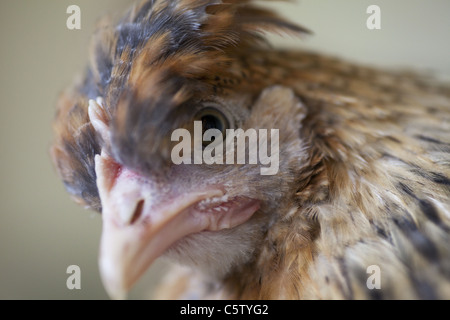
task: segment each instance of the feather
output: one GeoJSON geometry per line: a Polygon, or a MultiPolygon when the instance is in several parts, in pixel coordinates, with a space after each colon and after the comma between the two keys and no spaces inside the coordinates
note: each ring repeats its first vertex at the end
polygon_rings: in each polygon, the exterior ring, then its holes
{"type": "MultiPolygon", "coordinates": [[[[142,180],[144,189],[155,184],[164,196],[189,192],[189,188],[222,185],[229,205],[245,196],[260,201],[260,208],[248,222],[226,230],[209,230],[187,235],[167,250],[167,256],[192,268],[176,267],[163,282],[160,298],[297,299],[389,299],[405,298],[432,299],[450,297],[450,163],[450,87],[418,74],[386,71],[357,65],[313,53],[272,49],[265,45],[264,32],[292,32],[304,35],[308,30],[285,21],[273,12],[253,5],[255,1],[181,0],[174,1],[152,0],[139,3],[116,25],[105,19],[93,37],[90,65],[84,81],[61,96],[54,125],[55,139],[52,149],[52,158],[67,189],[77,202],[100,212],[106,200],[100,196],[96,166],[101,167],[101,161],[115,161],[120,168],[117,179],[125,172],[142,180]],[[187,128],[204,101],[213,101],[241,128],[276,128],[280,130],[280,169],[277,175],[264,178],[254,166],[239,165],[174,169],[170,159],[170,135],[176,128],[187,128]],[[369,266],[378,266],[381,271],[382,290],[371,290],[367,285],[369,266]],[[101,114],[89,110],[89,100],[103,97],[101,114]]],[[[133,219],[138,224],[144,202],[140,202],[133,219]]]]}

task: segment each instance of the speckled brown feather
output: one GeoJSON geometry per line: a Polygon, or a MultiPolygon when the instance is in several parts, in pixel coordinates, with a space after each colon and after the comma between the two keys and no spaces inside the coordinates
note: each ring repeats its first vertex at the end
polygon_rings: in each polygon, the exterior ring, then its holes
{"type": "MultiPolygon", "coordinates": [[[[303,120],[302,136],[308,144],[309,164],[303,168],[298,178],[297,209],[287,217],[280,217],[267,233],[264,244],[253,263],[244,267],[225,281],[225,289],[210,292],[202,288],[203,292],[211,293],[214,299],[219,291],[219,297],[248,299],[309,298],[315,299],[412,298],[432,299],[450,297],[450,251],[448,247],[450,224],[450,163],[448,154],[450,143],[450,90],[448,86],[438,85],[413,74],[390,73],[354,65],[317,55],[303,52],[269,52],[263,51],[246,58],[246,65],[255,66],[257,76],[266,80],[293,88],[308,109],[308,116],[303,120]],[[368,290],[366,268],[371,265],[377,265],[381,268],[383,290],[368,290]],[[264,66],[267,73],[256,66],[264,66]],[[276,72],[270,72],[272,66],[276,72]]],[[[161,297],[168,297],[166,286],[161,297]]],[[[253,71],[246,70],[252,79],[253,71]]]]}
{"type": "Polygon", "coordinates": [[[251,259],[219,279],[210,279],[193,270],[172,271],[168,282],[164,282],[159,297],[163,298],[326,299],[401,298],[450,298],[450,94],[450,87],[413,73],[394,73],[360,66],[315,54],[297,51],[279,51],[266,46],[257,30],[285,29],[298,32],[305,30],[285,22],[270,12],[252,7],[253,1],[159,1],[144,2],[132,9],[116,29],[108,24],[102,26],[93,39],[93,59],[85,82],[61,98],[55,124],[56,137],[52,152],[54,161],[68,190],[78,202],[100,211],[92,158],[104,147],[121,163],[141,172],[147,172],[167,162],[169,144],[167,134],[189,120],[192,106],[204,97],[214,95],[226,100],[243,95],[255,105],[267,105],[267,120],[288,113],[299,102],[305,107],[305,115],[293,131],[303,143],[306,154],[304,162],[295,165],[295,186],[273,219],[251,259]],[[104,96],[112,129],[112,146],[95,135],[87,115],[87,99],[104,96]],[[382,290],[368,290],[366,268],[375,264],[381,268],[382,290]],[[146,30],[149,36],[133,39],[145,19],[154,26],[169,13],[170,22],[146,30]],[[160,20],[152,17],[161,12],[160,20]],[[281,102],[280,107],[268,108],[281,102]]]}

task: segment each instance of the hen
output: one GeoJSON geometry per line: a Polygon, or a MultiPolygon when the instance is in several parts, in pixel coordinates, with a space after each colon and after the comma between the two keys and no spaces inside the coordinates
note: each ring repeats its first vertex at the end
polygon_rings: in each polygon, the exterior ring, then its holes
{"type": "MultiPolygon", "coordinates": [[[[102,213],[103,227],[99,262],[105,287],[113,298],[122,298],[156,258],[163,255],[185,267],[176,267],[158,291],[161,298],[293,299],[450,298],[450,87],[416,75],[381,71],[306,52],[277,50],[268,46],[263,36],[264,32],[306,33],[306,29],[287,22],[269,10],[258,7],[250,0],[151,0],[136,5],[116,25],[104,19],[93,37],[91,60],[84,79],[61,96],[54,125],[55,139],[52,148],[52,158],[68,191],[79,204],[102,213]],[[216,129],[225,135],[228,129],[279,129],[279,168],[275,175],[261,175],[262,163],[214,164],[175,164],[172,157],[175,144],[172,133],[180,127],[193,132],[194,120],[202,121],[203,129],[216,129]],[[378,271],[381,288],[370,286],[371,270],[378,271]]],[[[245,152],[252,153],[251,144],[247,142],[245,152]]]]}

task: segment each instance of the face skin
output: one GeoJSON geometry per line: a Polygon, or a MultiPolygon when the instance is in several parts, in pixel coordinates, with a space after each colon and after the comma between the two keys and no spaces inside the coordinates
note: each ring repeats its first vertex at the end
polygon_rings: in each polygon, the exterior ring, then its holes
{"type": "MultiPolygon", "coordinates": [[[[292,180],[289,170],[290,161],[282,161],[279,173],[274,176],[261,176],[260,165],[168,165],[164,171],[144,174],[130,169],[117,161],[104,149],[95,159],[97,185],[102,205],[103,227],[99,262],[104,284],[112,298],[124,298],[126,293],[147,269],[155,259],[164,254],[171,259],[198,268],[215,277],[223,277],[239,263],[247,261],[264,234],[265,229],[275,217],[275,213],[282,209],[279,203],[291,195],[287,191],[292,180]]],[[[280,133],[280,143],[287,142],[295,154],[290,154],[282,149],[279,153],[289,156],[283,159],[300,160],[302,154],[300,140],[288,130],[290,123],[300,121],[302,108],[290,90],[278,87],[267,89],[256,102],[248,116],[241,121],[242,128],[262,128],[267,125],[268,130],[285,123],[280,133]],[[287,95],[288,111],[298,116],[281,115],[276,121],[261,121],[258,115],[270,109],[280,94],[287,95]]],[[[90,102],[89,112],[91,123],[105,142],[109,139],[110,134],[101,99],[90,102]]],[[[243,106],[222,104],[230,122],[234,122],[232,115],[237,113],[229,105],[242,108],[243,106]]]]}

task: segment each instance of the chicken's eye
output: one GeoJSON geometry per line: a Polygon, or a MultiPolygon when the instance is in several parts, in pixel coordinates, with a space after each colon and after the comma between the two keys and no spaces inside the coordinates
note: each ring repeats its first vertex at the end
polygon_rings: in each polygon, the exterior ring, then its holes
{"type": "MultiPolygon", "coordinates": [[[[224,114],[219,110],[216,107],[208,106],[199,111],[196,116],[196,120],[202,122],[202,136],[208,129],[216,129],[222,132],[222,135],[225,135],[226,129],[229,129],[229,122],[224,114]]],[[[214,136],[212,142],[206,141],[203,142],[203,146],[205,147],[214,141],[214,136]]]]}

